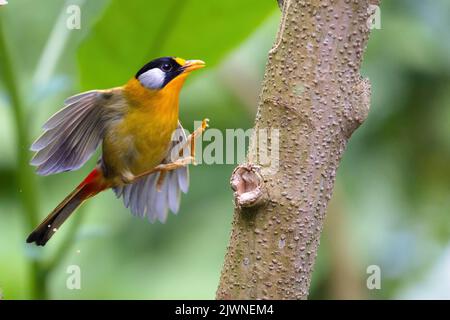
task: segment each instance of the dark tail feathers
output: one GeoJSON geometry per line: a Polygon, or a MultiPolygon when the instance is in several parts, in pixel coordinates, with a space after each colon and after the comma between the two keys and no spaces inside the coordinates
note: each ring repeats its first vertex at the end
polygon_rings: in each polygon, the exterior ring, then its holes
{"type": "Polygon", "coordinates": [[[77,196],[82,189],[78,190],[74,190],[77,192],[74,194],[70,194],[58,207],[54,209],[34,231],[29,235],[27,239],[27,243],[31,243],[35,242],[39,246],[44,246],[47,242],[64,222],[75,210],[77,208],[81,205],[84,200],[82,197],[77,196]]]}
{"type": "Polygon", "coordinates": [[[95,168],[79,186],[64,199],[41,223],[28,237],[26,240],[27,243],[31,243],[35,242],[37,246],[44,246],[66,220],[85,200],[93,196],[99,192],[105,189],[105,187],[102,183],[102,175],[100,171],[95,168]]]}

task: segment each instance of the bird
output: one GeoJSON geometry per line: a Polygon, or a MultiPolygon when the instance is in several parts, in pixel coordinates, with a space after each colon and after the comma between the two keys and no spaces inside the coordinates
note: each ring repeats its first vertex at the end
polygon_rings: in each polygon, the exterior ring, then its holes
{"type": "Polygon", "coordinates": [[[125,85],[104,90],[91,90],[67,98],[62,109],[49,118],[43,126],[43,133],[32,145],[30,149],[35,153],[29,164],[36,167],[37,174],[44,176],[78,169],[84,165],[101,144],[101,155],[95,167],[85,178],[29,235],[25,242],[44,246],[71,214],[88,199],[107,189],[112,189],[118,198],[122,198],[124,204],[135,216],[146,217],[152,222],[158,220],[165,223],[169,209],[176,214],[179,209],[181,191],[187,193],[189,182],[188,164],[194,164],[195,138],[203,132],[208,125],[208,119],[204,119],[201,126],[187,137],[179,119],[179,94],[188,75],[193,71],[205,67],[205,62],[201,60],[187,60],[176,57],[162,57],[153,60],[144,65],[125,85]]]}

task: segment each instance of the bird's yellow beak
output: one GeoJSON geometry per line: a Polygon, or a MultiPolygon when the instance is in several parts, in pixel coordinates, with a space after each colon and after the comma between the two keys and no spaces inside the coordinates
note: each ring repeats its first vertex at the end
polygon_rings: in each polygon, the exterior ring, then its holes
{"type": "Polygon", "coordinates": [[[195,70],[205,67],[205,62],[201,60],[186,60],[184,64],[183,65],[184,72],[186,72],[188,73],[195,70]]]}

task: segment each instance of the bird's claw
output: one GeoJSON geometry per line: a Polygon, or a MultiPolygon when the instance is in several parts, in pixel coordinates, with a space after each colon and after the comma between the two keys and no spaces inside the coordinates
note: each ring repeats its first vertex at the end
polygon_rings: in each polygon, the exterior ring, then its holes
{"type": "Polygon", "coordinates": [[[206,130],[207,127],[208,129],[209,125],[209,121],[211,121],[207,118],[206,118],[202,120],[202,124],[201,129],[202,127],[202,132],[206,130]]]}

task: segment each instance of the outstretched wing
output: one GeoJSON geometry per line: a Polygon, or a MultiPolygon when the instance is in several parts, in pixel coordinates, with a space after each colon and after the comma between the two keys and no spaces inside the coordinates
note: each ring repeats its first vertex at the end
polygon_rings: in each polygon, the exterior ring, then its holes
{"type": "MultiPolygon", "coordinates": [[[[133,215],[141,217],[147,217],[151,223],[157,219],[163,223],[166,221],[169,209],[174,213],[178,212],[180,201],[181,192],[188,192],[189,180],[188,167],[183,167],[178,169],[166,172],[161,181],[159,181],[160,177],[160,173],[155,173],[141,178],[134,183],[114,188],[115,193],[118,198],[122,197],[125,206],[130,209],[133,215]],[[160,182],[159,189],[157,185],[158,181],[160,182]]],[[[162,163],[167,163],[171,162],[171,155],[173,150],[179,150],[185,143],[187,139],[180,122],[173,136],[171,144],[166,157],[162,163]]]]}
{"type": "Polygon", "coordinates": [[[32,165],[37,167],[37,173],[41,175],[48,175],[66,171],[71,171],[80,168],[93,154],[100,143],[103,137],[107,121],[111,116],[111,112],[105,112],[107,108],[113,101],[111,91],[95,90],[76,95],[66,99],[64,108],[52,116],[43,126],[44,132],[31,146],[31,150],[36,152],[30,163],[32,165]]]}

